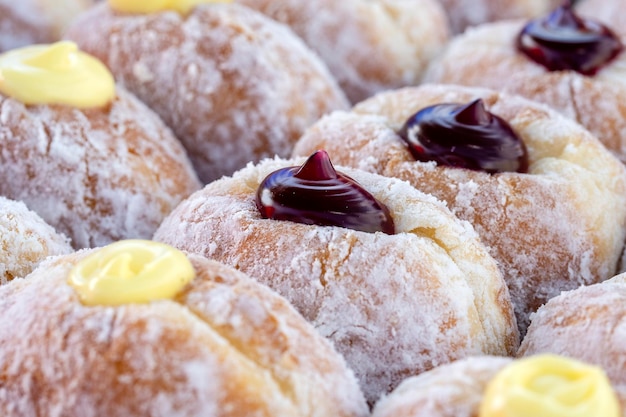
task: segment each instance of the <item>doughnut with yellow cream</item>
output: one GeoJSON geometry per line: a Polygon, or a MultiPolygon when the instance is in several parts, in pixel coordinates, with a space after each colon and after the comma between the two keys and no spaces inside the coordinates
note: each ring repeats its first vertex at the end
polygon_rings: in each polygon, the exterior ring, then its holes
{"type": "Polygon", "coordinates": [[[158,116],[125,89],[116,86],[111,73],[96,59],[78,49],[72,42],[63,41],[54,44],[31,46],[5,52],[0,57],[0,195],[22,201],[58,231],[68,236],[74,248],[99,246],[124,238],[149,238],[162,219],[181,200],[200,187],[200,183],[182,146],[158,116]]]}
{"type": "Polygon", "coordinates": [[[610,417],[623,417],[624,390],[610,384],[603,369],[583,362],[552,354],[543,354],[520,359],[485,356],[477,356],[464,359],[445,365],[404,381],[396,390],[376,404],[371,417],[521,417],[530,416],[553,417],[588,417],[594,415],[610,417]]]}
{"type": "Polygon", "coordinates": [[[123,240],[104,247],[81,251],[45,261],[26,279],[9,283],[0,289],[0,302],[3,319],[0,323],[0,366],[3,370],[0,380],[0,413],[4,415],[61,415],[69,417],[132,416],[203,416],[366,417],[368,410],[355,378],[341,357],[285,300],[241,273],[199,256],[189,255],[155,242],[136,240],[123,240]],[[148,281],[159,282],[147,291],[136,292],[148,281]]]}

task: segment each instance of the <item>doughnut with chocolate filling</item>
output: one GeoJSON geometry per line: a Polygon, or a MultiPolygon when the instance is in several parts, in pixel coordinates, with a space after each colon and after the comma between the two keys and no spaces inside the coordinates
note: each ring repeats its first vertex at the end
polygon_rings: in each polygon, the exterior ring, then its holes
{"type": "Polygon", "coordinates": [[[579,16],[571,7],[566,4],[557,8],[547,15],[530,21],[522,20],[505,21],[480,25],[453,39],[439,56],[433,60],[424,78],[425,82],[487,87],[522,96],[544,103],[583,125],[623,162],[626,161],[626,75],[623,69],[626,65],[626,55],[620,38],[608,27],[596,21],[579,16]]]}
{"type": "Polygon", "coordinates": [[[205,416],[226,417],[249,416],[278,417],[367,417],[369,411],[356,379],[341,356],[281,297],[238,271],[196,255],[189,255],[155,242],[123,240],[102,248],[88,249],[47,260],[24,280],[15,280],[0,288],[0,308],[3,318],[0,322],[0,414],[7,416],[55,415],[69,417],[123,416],[128,417],[196,417],[205,416]]]}
{"type": "Polygon", "coordinates": [[[326,153],[320,150],[305,160],[268,159],[207,185],[184,201],[166,218],[153,238],[192,253],[198,253],[240,269],[285,296],[321,334],[331,340],[355,372],[370,404],[405,378],[438,365],[473,354],[510,355],[516,348],[518,333],[508,291],[495,262],[468,223],[458,220],[440,201],[415,189],[405,182],[357,170],[333,167],[326,153]]]}
{"type": "Polygon", "coordinates": [[[149,238],[163,218],[184,198],[200,187],[200,183],[182,146],[156,114],[123,88],[116,86],[110,72],[98,61],[81,51],[72,42],[64,41],[48,45],[36,45],[9,51],[0,56],[0,191],[0,195],[22,201],[58,231],[69,237],[74,248],[99,246],[124,238],[149,238]]]}
{"type": "Polygon", "coordinates": [[[429,62],[443,47],[450,37],[446,14],[437,0],[381,0],[373,1],[351,0],[319,0],[315,1],[299,0],[235,0],[289,26],[314,50],[320,55],[352,102],[358,102],[380,91],[419,83],[429,62]]]}
{"type": "Polygon", "coordinates": [[[614,275],[626,235],[626,168],[596,138],[579,125],[545,106],[520,97],[485,89],[448,85],[424,84],[420,86],[382,93],[356,105],[351,112],[336,112],[320,120],[307,131],[294,148],[294,155],[306,155],[315,149],[326,149],[336,163],[408,181],[417,188],[446,202],[456,215],[472,224],[502,269],[511,294],[521,332],[527,327],[529,314],[561,291],[605,280],[614,275]]]}
{"type": "Polygon", "coordinates": [[[276,155],[287,156],[303,130],[325,113],[349,106],[346,97],[320,58],[287,27],[258,12],[240,5],[207,0],[191,2],[171,1],[170,7],[179,6],[176,10],[147,10],[157,4],[140,0],[123,2],[110,0],[91,9],[74,21],[66,35],[83,49],[99,58],[111,69],[117,80],[159,114],[185,146],[201,180],[207,182],[232,173],[249,162],[276,155]]]}
{"type": "Polygon", "coordinates": [[[28,209],[23,202],[11,200],[0,196],[0,248],[0,285],[19,277],[23,277],[29,274],[43,260],[49,256],[72,253],[72,248],[67,237],[55,230],[49,225],[36,213],[28,209]]]}

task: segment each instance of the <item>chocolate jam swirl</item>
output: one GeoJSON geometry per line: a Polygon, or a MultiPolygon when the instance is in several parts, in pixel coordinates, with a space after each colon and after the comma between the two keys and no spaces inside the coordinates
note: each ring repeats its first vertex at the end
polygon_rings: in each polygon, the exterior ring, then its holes
{"type": "Polygon", "coordinates": [[[338,226],[366,232],[383,232],[387,234],[395,234],[394,222],[387,208],[351,178],[336,171],[333,166],[326,151],[317,151],[301,166],[288,167],[275,171],[267,176],[259,186],[256,197],[256,205],[263,217],[278,220],[286,220],[306,224],[328,226],[338,226]]]}
{"type": "Polygon", "coordinates": [[[564,70],[573,70],[588,76],[593,75],[619,55],[623,48],[622,44],[619,39],[609,28],[598,22],[582,18],[575,14],[570,3],[566,1],[545,17],[532,20],[522,29],[517,38],[517,48],[531,59],[551,71],[564,70]]]}
{"type": "Polygon", "coordinates": [[[489,173],[508,172],[517,172],[524,173],[528,171],[528,155],[524,143],[505,120],[487,111],[482,100],[478,99],[467,104],[445,103],[426,107],[410,117],[398,133],[408,145],[409,149],[416,160],[424,162],[434,161],[441,165],[484,171],[489,173]]]}

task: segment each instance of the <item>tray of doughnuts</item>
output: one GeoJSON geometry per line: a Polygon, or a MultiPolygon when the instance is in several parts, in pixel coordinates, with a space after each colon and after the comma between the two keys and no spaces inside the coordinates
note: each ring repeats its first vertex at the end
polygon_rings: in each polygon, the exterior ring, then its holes
{"type": "Polygon", "coordinates": [[[626,266],[626,41],[619,0],[343,0],[29,0],[18,3],[0,0],[0,363],[0,416],[46,416],[385,417],[626,416],[623,298],[626,266]]]}

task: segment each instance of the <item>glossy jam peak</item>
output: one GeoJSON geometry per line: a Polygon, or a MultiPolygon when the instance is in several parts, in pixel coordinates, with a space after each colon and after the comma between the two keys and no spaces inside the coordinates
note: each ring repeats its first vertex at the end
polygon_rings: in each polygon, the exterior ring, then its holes
{"type": "Polygon", "coordinates": [[[274,171],[264,179],[257,190],[256,205],[262,217],[277,220],[285,220],[306,224],[326,226],[338,226],[366,232],[383,232],[391,235],[395,232],[393,220],[387,208],[351,178],[336,171],[333,166],[326,151],[317,151],[301,166],[293,166],[274,171]]]}
{"type": "Polygon", "coordinates": [[[415,159],[423,162],[434,161],[441,165],[484,171],[489,173],[508,172],[528,172],[528,156],[524,143],[505,120],[489,112],[480,98],[466,104],[452,103],[444,103],[431,106],[422,109],[410,117],[398,133],[407,144],[410,151],[415,159]]]}
{"type": "Polygon", "coordinates": [[[532,20],[522,29],[517,38],[517,48],[529,58],[551,71],[566,70],[573,70],[585,75],[593,75],[615,58],[622,51],[623,46],[619,39],[609,28],[598,22],[582,18],[574,12],[569,2],[565,2],[547,16],[539,19],[532,20]]]}

